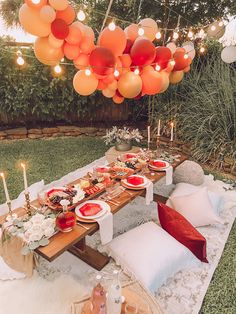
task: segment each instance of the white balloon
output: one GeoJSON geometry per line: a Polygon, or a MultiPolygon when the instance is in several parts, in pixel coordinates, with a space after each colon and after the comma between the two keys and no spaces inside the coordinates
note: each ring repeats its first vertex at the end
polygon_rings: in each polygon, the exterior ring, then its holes
{"type": "Polygon", "coordinates": [[[176,43],[171,42],[167,44],[166,47],[170,49],[173,55],[174,52],[175,54],[175,52],[177,48],[178,47],[174,44],[176,43]]]}
{"type": "Polygon", "coordinates": [[[191,45],[187,44],[189,45],[184,45],[183,47],[190,58],[193,60],[196,54],[196,52],[193,45],[191,45]]]}
{"type": "Polygon", "coordinates": [[[225,31],[225,26],[224,24],[220,26],[219,23],[220,22],[215,22],[210,25],[209,26],[207,30],[207,35],[212,38],[216,38],[219,39],[224,35],[225,31]]]}
{"type": "Polygon", "coordinates": [[[232,63],[236,61],[236,46],[229,46],[227,47],[226,47],[222,50],[221,55],[222,60],[226,63],[232,63]]]}

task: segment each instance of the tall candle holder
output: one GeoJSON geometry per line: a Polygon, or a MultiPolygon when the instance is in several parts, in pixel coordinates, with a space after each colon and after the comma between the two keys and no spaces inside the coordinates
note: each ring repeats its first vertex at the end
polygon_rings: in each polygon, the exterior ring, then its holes
{"type": "Polygon", "coordinates": [[[10,221],[16,219],[18,217],[16,213],[13,213],[11,203],[11,201],[7,201],[6,203],[8,207],[9,213],[6,217],[6,221],[10,221]]]}
{"type": "Polygon", "coordinates": [[[31,208],[32,209],[30,202],[30,193],[27,191],[24,193],[25,195],[26,206],[25,206],[27,213],[28,216],[31,216],[32,214],[31,208]]]}

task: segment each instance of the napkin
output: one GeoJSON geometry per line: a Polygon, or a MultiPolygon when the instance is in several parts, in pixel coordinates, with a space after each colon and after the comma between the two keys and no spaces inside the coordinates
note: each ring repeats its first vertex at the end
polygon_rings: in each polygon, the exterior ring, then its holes
{"type": "Polygon", "coordinates": [[[150,204],[153,200],[153,184],[149,179],[146,186],[145,185],[146,189],[146,205],[150,205],[150,204]]]}
{"type": "Polygon", "coordinates": [[[164,170],[166,173],[166,185],[168,185],[172,184],[173,180],[173,168],[174,167],[170,166],[168,168],[164,170]]]}
{"type": "Polygon", "coordinates": [[[101,238],[101,243],[104,245],[110,242],[113,238],[113,215],[111,212],[107,212],[105,215],[99,218],[95,219],[99,225],[100,236],[101,238]]]}

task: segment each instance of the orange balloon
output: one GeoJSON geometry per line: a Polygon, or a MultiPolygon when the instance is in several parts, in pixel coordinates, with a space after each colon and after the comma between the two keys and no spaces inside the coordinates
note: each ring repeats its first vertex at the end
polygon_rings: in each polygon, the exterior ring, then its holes
{"type": "Polygon", "coordinates": [[[124,54],[120,56],[120,58],[122,65],[123,68],[129,68],[131,66],[132,62],[131,58],[129,54],[124,54]]]}
{"type": "Polygon", "coordinates": [[[131,71],[124,74],[122,74],[118,82],[118,90],[123,97],[128,98],[133,98],[135,97],[141,92],[142,88],[142,80],[140,76],[135,74],[131,71]]]}
{"type": "Polygon", "coordinates": [[[117,82],[115,79],[112,83],[108,84],[108,88],[111,90],[114,90],[114,92],[117,88],[118,83],[117,82]]]}
{"type": "Polygon", "coordinates": [[[145,94],[152,95],[154,95],[160,92],[162,88],[163,82],[162,77],[160,73],[156,71],[150,70],[151,71],[146,71],[141,74],[142,84],[143,82],[142,90],[145,94]]]}
{"type": "Polygon", "coordinates": [[[142,70],[142,73],[148,71],[155,71],[153,67],[154,66],[149,65],[148,66],[144,66],[142,70]]]}
{"type": "Polygon", "coordinates": [[[92,39],[90,38],[92,37],[86,37],[82,38],[82,39],[80,43],[80,48],[83,53],[88,54],[89,54],[94,50],[95,46],[95,45],[92,39]]]}
{"type": "Polygon", "coordinates": [[[64,42],[64,40],[57,39],[52,33],[51,33],[48,38],[48,41],[51,46],[55,48],[59,48],[62,47],[62,46],[64,42]]]}
{"type": "Polygon", "coordinates": [[[184,68],[183,72],[186,73],[188,73],[190,70],[190,66],[186,66],[188,67],[184,68]]]}
{"type": "Polygon", "coordinates": [[[87,68],[89,64],[89,56],[85,54],[80,54],[77,59],[74,60],[74,64],[76,68],[82,70],[87,68]]]}
{"type": "Polygon", "coordinates": [[[123,97],[118,96],[116,93],[113,97],[113,102],[117,104],[119,104],[123,103],[123,102],[125,98],[123,97]]]}
{"type": "Polygon", "coordinates": [[[124,31],[119,27],[117,25],[114,31],[112,31],[107,27],[101,32],[99,36],[98,43],[101,47],[104,47],[112,51],[115,56],[121,56],[126,46],[126,37],[124,31]]]}
{"type": "Polygon", "coordinates": [[[63,57],[64,55],[62,49],[63,48],[56,48],[52,47],[49,43],[48,38],[44,37],[42,38],[37,38],[34,44],[34,52],[36,57],[40,62],[44,64],[53,66],[58,64],[63,57]]]}
{"type": "Polygon", "coordinates": [[[50,23],[45,23],[40,17],[40,12],[34,9],[33,9],[26,4],[23,4],[20,9],[19,12],[19,20],[21,24],[25,31],[33,35],[40,37],[44,37],[48,36],[51,32],[51,27],[50,23]]]}
{"type": "Polygon", "coordinates": [[[160,72],[159,72],[162,78],[162,87],[159,93],[163,93],[168,89],[170,81],[169,83],[169,74],[167,72],[163,71],[162,71],[160,72]]]}
{"type": "Polygon", "coordinates": [[[69,5],[68,0],[49,0],[49,3],[54,9],[59,10],[65,10],[68,6],[69,5]]]}
{"type": "Polygon", "coordinates": [[[108,75],[103,79],[103,82],[106,84],[111,84],[115,79],[114,74],[112,73],[108,75]]]}
{"type": "Polygon", "coordinates": [[[138,34],[139,26],[136,24],[132,24],[130,25],[124,29],[124,31],[126,35],[127,38],[134,42],[137,38],[139,36],[138,34]]]}
{"type": "Polygon", "coordinates": [[[77,26],[72,24],[72,25],[69,26],[69,33],[67,37],[65,39],[68,43],[72,45],[76,45],[80,43],[82,39],[82,34],[81,30],[77,26]]]}
{"type": "Polygon", "coordinates": [[[67,58],[68,59],[70,60],[74,60],[78,58],[80,53],[80,49],[78,45],[71,45],[67,43],[65,43],[63,49],[64,49],[64,53],[67,58]]]}
{"type": "Polygon", "coordinates": [[[44,22],[49,23],[53,22],[54,21],[56,17],[56,13],[54,9],[50,6],[48,5],[43,6],[40,10],[40,17],[44,22]]]}
{"type": "Polygon", "coordinates": [[[95,35],[93,29],[90,27],[81,23],[83,26],[83,30],[84,36],[89,37],[91,41],[95,42],[94,41],[95,39],[95,35]]]}
{"type": "Polygon", "coordinates": [[[111,90],[108,88],[104,89],[103,88],[102,93],[103,95],[108,98],[112,98],[115,94],[116,93],[115,90],[111,90]]]}
{"type": "Polygon", "coordinates": [[[149,40],[153,41],[155,38],[156,33],[158,32],[158,28],[157,24],[153,19],[149,18],[144,18],[146,19],[141,20],[139,24],[143,29],[144,31],[144,36],[148,38],[149,40]]]}
{"type": "Polygon", "coordinates": [[[99,82],[97,88],[99,90],[103,90],[107,88],[107,84],[104,83],[103,80],[99,80],[99,82]]]}
{"type": "Polygon", "coordinates": [[[179,47],[175,49],[177,50],[174,52],[181,52],[186,53],[186,51],[183,47],[179,47]]]}
{"type": "Polygon", "coordinates": [[[176,84],[178,83],[183,79],[184,75],[183,71],[173,71],[175,72],[171,72],[169,78],[171,84],[176,84]]]}
{"type": "Polygon", "coordinates": [[[92,72],[90,75],[86,75],[85,72],[85,70],[81,70],[76,73],[73,80],[73,85],[77,93],[83,96],[87,96],[93,93],[97,88],[98,84],[98,80],[92,72]]]}
{"type": "Polygon", "coordinates": [[[66,9],[65,10],[57,11],[56,14],[56,18],[64,20],[68,25],[72,23],[74,20],[76,16],[76,15],[75,11],[71,5],[68,5],[66,9]]]}
{"type": "Polygon", "coordinates": [[[37,9],[37,10],[41,8],[45,5],[46,5],[48,1],[46,0],[40,0],[39,3],[33,3],[32,0],[25,0],[25,2],[27,5],[33,9],[37,9]]]}

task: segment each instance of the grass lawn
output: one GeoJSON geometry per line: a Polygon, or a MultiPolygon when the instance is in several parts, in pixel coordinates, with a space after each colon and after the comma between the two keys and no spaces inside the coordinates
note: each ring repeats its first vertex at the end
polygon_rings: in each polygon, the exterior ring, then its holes
{"type": "MultiPolygon", "coordinates": [[[[4,142],[0,143],[0,171],[8,172],[7,181],[9,187],[10,195],[12,199],[16,198],[23,189],[23,185],[22,172],[19,166],[21,161],[25,161],[28,166],[28,177],[29,185],[42,179],[47,183],[57,179],[70,172],[87,164],[104,155],[107,148],[101,139],[84,137],[86,138],[64,138],[37,140],[31,140],[4,142]]],[[[236,223],[232,229],[222,257],[213,278],[207,293],[200,314],[231,314],[236,313],[235,282],[236,274],[235,260],[236,242],[236,223]]],[[[5,201],[2,185],[0,185],[0,204],[5,201]]]]}

